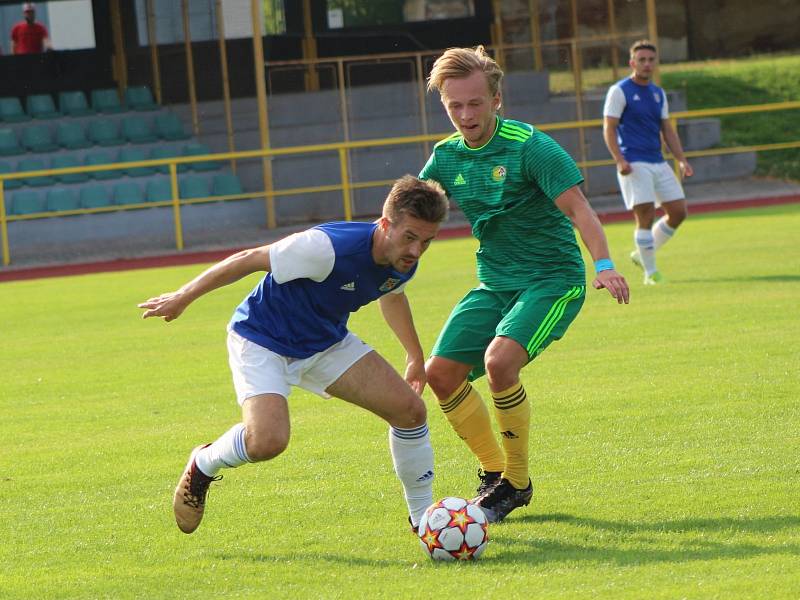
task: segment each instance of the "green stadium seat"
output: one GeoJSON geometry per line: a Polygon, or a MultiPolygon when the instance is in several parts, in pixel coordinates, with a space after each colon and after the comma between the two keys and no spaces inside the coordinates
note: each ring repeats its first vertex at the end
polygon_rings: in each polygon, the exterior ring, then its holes
{"type": "Polygon", "coordinates": [[[191,137],[184,129],[183,123],[178,116],[173,113],[163,113],[156,115],[154,120],[155,130],[158,136],[164,140],[185,140],[191,137]]]}
{"type": "Polygon", "coordinates": [[[146,143],[158,141],[157,135],[153,133],[152,127],[144,117],[137,115],[123,117],[121,131],[124,138],[132,143],[146,143]]]}
{"type": "Polygon", "coordinates": [[[0,129],[0,155],[4,156],[8,156],[20,154],[24,152],[24,149],[20,146],[16,135],[12,129],[2,128],[4,129],[0,129]]]}
{"type": "Polygon", "coordinates": [[[38,124],[40,125],[29,125],[22,130],[20,141],[23,147],[32,152],[50,152],[59,148],[53,139],[50,129],[48,125],[38,124]]]}
{"type": "Polygon", "coordinates": [[[85,186],[80,189],[80,204],[82,208],[97,208],[111,205],[111,197],[106,188],[100,185],[96,185],[92,186],[85,186]]]}
{"type": "Polygon", "coordinates": [[[125,92],[125,97],[128,108],[139,111],[144,111],[155,110],[159,108],[158,104],[155,103],[153,96],[150,90],[147,86],[135,86],[131,87],[128,87],[125,92]]]}
{"type": "Polygon", "coordinates": [[[62,116],[61,112],[56,109],[53,97],[49,94],[37,94],[26,97],[26,112],[32,117],[39,119],[50,119],[62,116]]]}
{"type": "Polygon", "coordinates": [[[88,138],[96,144],[102,146],[107,146],[120,145],[125,143],[125,139],[120,136],[117,122],[113,120],[102,118],[97,118],[90,121],[88,128],[88,138]]]}
{"type": "MultiPolygon", "coordinates": [[[[117,161],[121,163],[124,162],[133,162],[147,160],[148,157],[144,150],[140,148],[130,147],[125,147],[120,150],[117,161]]],[[[124,169],[125,174],[131,177],[147,176],[157,172],[153,167],[131,167],[124,169]]]]}
{"type": "MultiPolygon", "coordinates": [[[[3,185],[3,189],[7,191],[21,187],[23,184],[22,180],[18,179],[9,179],[4,181],[3,185]]],[[[11,173],[15,171],[11,164],[4,162],[0,162],[0,174],[4,174],[11,173]]]]}
{"type": "MultiPolygon", "coordinates": [[[[17,172],[37,171],[47,169],[44,161],[38,158],[26,158],[19,161],[17,165],[17,172]]],[[[24,179],[25,185],[36,187],[47,186],[55,184],[56,182],[55,178],[51,176],[40,176],[36,177],[29,177],[24,179]]]]}
{"type": "Polygon", "coordinates": [[[214,175],[212,182],[212,196],[224,196],[242,194],[243,190],[239,179],[235,174],[229,173],[214,175]]]}
{"type": "Polygon", "coordinates": [[[21,190],[14,193],[12,197],[9,214],[21,215],[44,212],[45,208],[45,200],[43,196],[39,191],[33,190],[21,190]]]}
{"type": "Polygon", "coordinates": [[[183,177],[179,181],[179,195],[181,199],[188,199],[205,198],[209,196],[209,185],[208,180],[204,177],[193,175],[188,175],[183,177]]]}
{"type": "MultiPolygon", "coordinates": [[[[115,158],[108,151],[102,150],[96,150],[87,154],[84,160],[86,166],[110,164],[116,162],[115,158]]],[[[123,176],[123,172],[117,169],[108,169],[110,170],[96,171],[90,174],[90,176],[97,180],[115,179],[123,176]]]]}
{"type": "Polygon", "coordinates": [[[30,117],[23,111],[23,107],[18,97],[4,97],[0,99],[0,120],[8,122],[22,122],[30,120],[30,117]]]}
{"type": "MultiPolygon", "coordinates": [[[[76,167],[83,166],[77,157],[71,154],[57,154],[52,157],[51,165],[51,169],[76,167]]],[[[69,174],[56,175],[54,176],[59,182],[66,183],[80,183],[89,180],[89,173],[73,173],[69,174]]]]}
{"type": "Polygon", "coordinates": [[[169,179],[163,178],[148,180],[146,187],[146,202],[154,202],[171,201],[172,197],[171,184],[169,179]]]}
{"type": "Polygon", "coordinates": [[[117,90],[113,88],[107,89],[102,89],[92,90],[91,95],[91,103],[94,110],[104,113],[116,113],[126,111],[121,103],[117,90]]]}
{"type": "Polygon", "coordinates": [[[78,123],[70,121],[63,121],[57,124],[56,135],[56,141],[61,148],[72,149],[78,149],[90,147],[92,144],[87,138],[83,127],[78,123]]]}
{"type": "Polygon", "coordinates": [[[55,188],[47,191],[46,198],[46,209],[49,211],[57,211],[76,210],[81,206],[77,192],[71,188],[55,188]]]}
{"type": "Polygon", "coordinates": [[[114,205],[120,205],[139,204],[145,202],[145,197],[141,187],[137,183],[129,181],[117,182],[113,187],[112,195],[114,205]]]}
{"type": "Polygon", "coordinates": [[[71,116],[80,116],[92,114],[96,111],[88,105],[86,95],[81,91],[63,91],[59,93],[59,107],[63,114],[71,116]]]}
{"type": "MultiPolygon", "coordinates": [[[[178,157],[182,156],[182,152],[180,148],[167,145],[161,145],[152,149],[150,156],[151,159],[160,159],[178,157]]],[[[168,165],[162,165],[160,166],[154,167],[159,173],[168,173],[169,169],[168,165]]],[[[177,164],[177,172],[180,173],[187,171],[188,167],[185,165],[177,164]]]]}
{"type": "MultiPolygon", "coordinates": [[[[198,156],[212,153],[209,147],[203,144],[197,143],[189,143],[184,148],[183,156],[198,156]]],[[[215,170],[220,168],[220,163],[216,161],[201,161],[197,162],[189,163],[190,168],[196,171],[206,171],[215,170]]]]}

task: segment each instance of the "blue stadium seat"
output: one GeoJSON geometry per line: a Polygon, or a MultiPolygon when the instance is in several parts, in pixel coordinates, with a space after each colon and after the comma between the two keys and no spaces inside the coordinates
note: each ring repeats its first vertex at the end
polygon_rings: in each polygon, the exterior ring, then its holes
{"type": "Polygon", "coordinates": [[[89,122],[88,131],[88,137],[96,144],[102,146],[107,146],[120,145],[125,143],[125,139],[120,136],[117,122],[110,119],[100,118],[96,118],[89,122]]]}
{"type": "Polygon", "coordinates": [[[56,131],[56,141],[60,147],[70,149],[77,149],[90,147],[92,144],[87,138],[84,130],[81,124],[70,121],[63,121],[58,123],[56,131]]]}
{"type": "MultiPolygon", "coordinates": [[[[23,184],[22,180],[18,179],[9,179],[4,181],[3,188],[5,190],[9,190],[18,188],[22,186],[23,184]]],[[[0,161],[0,174],[5,174],[15,172],[15,169],[8,163],[0,161]]]]}
{"type": "Polygon", "coordinates": [[[20,215],[44,212],[45,208],[45,200],[43,196],[39,191],[33,190],[21,190],[14,193],[11,199],[10,209],[9,214],[13,214],[20,215]]]}
{"type": "MultiPolygon", "coordinates": [[[[210,154],[212,153],[209,147],[203,144],[197,143],[189,143],[184,148],[184,156],[196,156],[210,154]]],[[[190,168],[196,171],[208,171],[220,168],[219,162],[215,161],[200,161],[198,162],[190,163],[190,168]]]]}
{"type": "Polygon", "coordinates": [[[80,189],[80,204],[82,208],[98,208],[112,205],[111,204],[111,197],[107,189],[101,185],[96,185],[92,186],[85,186],[80,189]]]}
{"type": "Polygon", "coordinates": [[[225,196],[242,194],[243,190],[239,179],[235,174],[229,173],[214,175],[212,182],[212,196],[225,196]]]}
{"type": "MultiPolygon", "coordinates": [[[[182,156],[182,152],[180,148],[167,145],[160,145],[152,149],[150,156],[151,159],[157,159],[170,158],[182,156]]],[[[154,167],[159,173],[168,173],[169,169],[168,165],[162,165],[160,166],[154,167]]],[[[185,172],[189,168],[185,165],[177,164],[177,172],[180,173],[185,172]]]]}
{"type": "Polygon", "coordinates": [[[102,89],[92,90],[91,95],[91,103],[94,110],[105,113],[114,113],[123,112],[125,109],[121,103],[117,90],[112,87],[107,89],[102,89]]]}
{"type": "MultiPolygon", "coordinates": [[[[47,168],[44,161],[38,158],[24,158],[17,163],[17,172],[36,171],[48,169],[47,168]]],[[[55,184],[56,181],[54,177],[50,176],[40,176],[36,177],[28,177],[24,179],[25,185],[36,187],[47,186],[55,184]]]]}
{"type": "Polygon", "coordinates": [[[113,189],[113,204],[118,205],[139,204],[145,202],[145,197],[141,187],[137,183],[129,181],[125,181],[114,184],[113,189]]]}
{"type": "Polygon", "coordinates": [[[59,93],[59,108],[65,115],[76,116],[80,116],[92,114],[95,112],[88,104],[85,94],[81,91],[63,91],[59,93]]]}
{"type": "Polygon", "coordinates": [[[19,98],[15,97],[4,97],[0,99],[0,120],[8,122],[21,122],[30,120],[30,117],[24,112],[19,98]]]}
{"type": "Polygon", "coordinates": [[[152,127],[144,117],[137,115],[123,117],[121,131],[125,139],[132,143],[146,143],[158,141],[158,137],[153,132],[152,127]]]}
{"type": "MultiPolygon", "coordinates": [[[[119,153],[117,161],[120,162],[133,162],[147,160],[148,158],[144,150],[140,148],[132,147],[123,147],[119,153]]],[[[153,167],[132,167],[124,169],[125,174],[131,177],[147,176],[156,172],[153,167]]]]}
{"type": "Polygon", "coordinates": [[[208,181],[205,177],[193,175],[187,175],[179,179],[179,195],[181,199],[190,199],[205,198],[209,196],[209,185],[208,181]]]}
{"type": "Polygon", "coordinates": [[[146,202],[154,202],[171,201],[172,197],[171,184],[169,178],[161,178],[148,181],[146,187],[146,202]]]}
{"type": "Polygon", "coordinates": [[[2,128],[4,129],[0,129],[0,155],[4,156],[8,156],[20,154],[24,152],[24,149],[20,146],[16,135],[12,129],[2,128]]]}
{"type": "Polygon", "coordinates": [[[156,115],[154,120],[155,130],[158,136],[164,140],[183,140],[188,139],[192,136],[185,131],[183,123],[178,116],[173,113],[164,113],[156,115]]]}
{"type": "MultiPolygon", "coordinates": [[[[54,154],[51,163],[51,169],[77,167],[82,166],[82,165],[78,158],[72,154],[54,154]]],[[[71,174],[63,174],[54,176],[57,180],[63,183],[79,183],[87,181],[89,178],[89,173],[73,173],[71,174]]]]}
{"type": "Polygon", "coordinates": [[[47,191],[46,200],[46,209],[49,211],[58,211],[75,210],[80,207],[79,197],[76,191],[72,188],[55,188],[47,191]]]}
{"type": "Polygon", "coordinates": [[[56,109],[53,97],[49,94],[35,94],[26,97],[26,109],[28,114],[32,117],[39,119],[50,119],[62,116],[61,112],[56,109]]]}
{"type": "Polygon", "coordinates": [[[128,108],[139,111],[154,110],[158,109],[159,107],[155,102],[152,94],[150,90],[147,86],[135,86],[133,87],[128,87],[125,92],[125,97],[128,108]]]}
{"type": "MultiPolygon", "coordinates": [[[[84,161],[87,166],[92,165],[102,165],[117,162],[109,151],[101,150],[98,150],[87,153],[84,161]]],[[[123,172],[117,169],[108,169],[110,170],[98,171],[93,172],[90,176],[97,180],[115,179],[123,176],[123,172]]]]}
{"type": "Polygon", "coordinates": [[[57,149],[58,146],[53,139],[52,134],[48,125],[39,124],[37,125],[29,125],[23,129],[20,140],[23,146],[28,150],[32,152],[50,152],[57,149]]]}

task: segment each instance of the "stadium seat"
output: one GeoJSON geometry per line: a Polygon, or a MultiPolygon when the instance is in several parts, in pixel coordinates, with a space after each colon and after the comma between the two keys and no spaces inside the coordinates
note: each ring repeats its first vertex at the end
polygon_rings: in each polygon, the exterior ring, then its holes
{"type": "Polygon", "coordinates": [[[132,143],[145,143],[154,142],[159,139],[153,132],[152,127],[144,117],[137,115],[123,117],[121,130],[124,138],[132,143]]]}
{"type": "MultiPolygon", "coordinates": [[[[47,168],[44,161],[38,158],[26,158],[19,161],[17,165],[17,172],[36,171],[48,169],[47,168]]],[[[55,178],[51,176],[40,176],[36,177],[28,177],[23,180],[26,186],[38,187],[52,185],[56,182],[55,178]]]]}
{"type": "Polygon", "coordinates": [[[123,112],[125,109],[121,103],[117,90],[112,87],[107,89],[102,89],[92,90],[91,95],[91,103],[94,110],[105,113],[114,113],[123,112]]]}
{"type": "Polygon", "coordinates": [[[215,175],[212,181],[212,196],[225,196],[241,194],[244,192],[238,177],[234,174],[230,173],[224,173],[222,174],[215,175]]]}
{"type": "Polygon", "coordinates": [[[9,214],[21,215],[42,212],[45,210],[45,200],[43,196],[39,191],[33,190],[21,190],[14,193],[12,197],[9,214]]]}
{"type": "Polygon", "coordinates": [[[148,181],[146,187],[146,202],[154,202],[171,201],[172,197],[171,184],[169,178],[161,178],[148,181]]]}
{"type": "Polygon", "coordinates": [[[71,116],[80,116],[92,114],[95,112],[88,104],[85,94],[81,91],[63,91],[59,93],[59,108],[63,114],[71,116]]]}
{"type": "MultiPolygon", "coordinates": [[[[18,188],[22,186],[23,184],[22,180],[18,179],[9,179],[4,181],[3,186],[3,190],[9,190],[18,188]]],[[[15,171],[11,165],[11,164],[4,162],[0,162],[0,174],[4,174],[11,173],[15,171]]]]}
{"type": "Polygon", "coordinates": [[[183,124],[179,117],[173,113],[164,113],[156,115],[154,120],[155,130],[159,137],[164,140],[183,140],[188,139],[192,136],[185,132],[183,124]]]}
{"type": "MultiPolygon", "coordinates": [[[[120,150],[118,157],[118,162],[133,162],[147,160],[148,158],[144,150],[140,148],[130,147],[125,147],[120,150]]],[[[156,172],[153,167],[132,167],[124,169],[125,174],[131,177],[147,176],[156,172]]]]}
{"type": "MultiPolygon", "coordinates": [[[[115,158],[108,151],[98,150],[87,154],[84,161],[87,166],[94,165],[99,165],[110,164],[116,162],[115,158]]],[[[115,179],[120,177],[123,175],[122,171],[115,169],[108,169],[110,170],[96,171],[90,174],[90,176],[97,180],[115,179]]]]}
{"type": "Polygon", "coordinates": [[[5,156],[20,154],[24,152],[24,150],[19,144],[16,135],[13,130],[4,128],[5,129],[0,129],[0,155],[5,156]]]}
{"type": "Polygon", "coordinates": [[[29,125],[22,130],[20,141],[25,148],[32,152],[50,152],[59,148],[53,139],[50,129],[48,125],[39,124],[37,125],[29,125]]]}
{"type": "Polygon", "coordinates": [[[21,122],[30,120],[30,117],[24,113],[20,100],[16,97],[4,97],[0,99],[0,120],[8,122],[21,122]]]}
{"type": "Polygon", "coordinates": [[[85,186],[80,189],[80,204],[82,208],[96,208],[108,206],[111,204],[111,198],[105,187],[100,185],[96,185],[92,186],[85,186]]]}
{"type": "MultiPolygon", "coordinates": [[[[167,145],[161,145],[152,149],[150,156],[151,159],[158,159],[178,157],[182,156],[182,152],[180,148],[167,145]]],[[[154,168],[161,173],[168,173],[169,169],[168,165],[161,165],[154,168]]],[[[180,173],[184,172],[189,169],[186,165],[177,164],[177,172],[180,173]]]]}
{"type": "Polygon", "coordinates": [[[78,123],[70,121],[63,121],[58,123],[56,131],[56,141],[61,148],[72,149],[89,148],[92,144],[86,137],[83,127],[78,123]]]}
{"type": "Polygon", "coordinates": [[[117,182],[113,187],[113,204],[118,205],[139,204],[145,202],[145,198],[141,187],[137,183],[129,181],[117,182]]]}
{"type": "Polygon", "coordinates": [[[88,129],[88,137],[96,144],[102,146],[111,146],[124,144],[125,140],[120,136],[117,122],[113,120],[101,118],[97,118],[90,121],[88,129]]]}
{"type": "Polygon", "coordinates": [[[49,94],[37,94],[26,97],[26,112],[32,117],[39,119],[50,119],[63,116],[60,111],[56,109],[53,97],[49,94]]]}
{"type": "MultiPolygon", "coordinates": [[[[77,157],[72,154],[57,154],[52,157],[51,165],[51,169],[62,168],[77,167],[82,166],[77,157]]],[[[71,174],[63,174],[54,176],[59,182],[66,183],[79,183],[87,181],[89,178],[89,173],[73,173],[71,174]]]]}
{"type": "Polygon", "coordinates": [[[125,92],[125,97],[128,108],[139,111],[157,110],[159,107],[155,102],[152,94],[150,90],[147,86],[134,86],[132,87],[128,87],[125,92]]]}
{"type": "MultiPolygon", "coordinates": [[[[183,156],[196,156],[210,154],[212,153],[209,147],[203,144],[197,143],[189,143],[184,148],[183,156]]],[[[188,164],[194,171],[204,171],[215,170],[221,167],[218,161],[201,161],[188,164]]]]}
{"type": "Polygon", "coordinates": [[[209,185],[208,181],[205,177],[193,175],[187,175],[179,179],[179,195],[181,199],[189,199],[204,198],[209,196],[209,185]]]}
{"type": "Polygon", "coordinates": [[[75,190],[71,188],[55,188],[47,191],[46,198],[46,209],[49,211],[59,211],[74,210],[80,207],[79,197],[75,190]]]}

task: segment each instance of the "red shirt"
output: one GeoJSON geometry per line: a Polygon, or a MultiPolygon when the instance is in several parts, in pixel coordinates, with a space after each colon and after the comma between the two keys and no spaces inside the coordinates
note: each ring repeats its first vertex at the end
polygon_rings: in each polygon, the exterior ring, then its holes
{"type": "Polygon", "coordinates": [[[14,50],[14,54],[25,54],[42,53],[44,49],[43,39],[50,37],[47,28],[43,25],[37,22],[29,25],[26,21],[16,24],[12,29],[11,34],[11,38],[15,45],[14,50]]]}

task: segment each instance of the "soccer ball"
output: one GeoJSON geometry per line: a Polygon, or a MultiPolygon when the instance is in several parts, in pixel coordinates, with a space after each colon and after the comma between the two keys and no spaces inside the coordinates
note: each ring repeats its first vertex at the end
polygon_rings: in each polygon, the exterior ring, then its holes
{"type": "Polygon", "coordinates": [[[484,551],[488,543],[488,521],[479,506],[465,499],[456,497],[446,497],[427,508],[420,521],[418,531],[421,545],[426,554],[433,560],[477,560],[484,551]]]}

